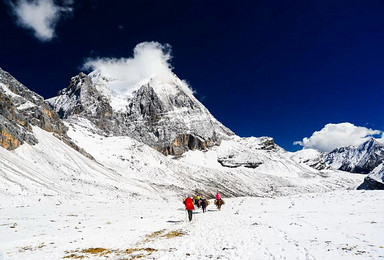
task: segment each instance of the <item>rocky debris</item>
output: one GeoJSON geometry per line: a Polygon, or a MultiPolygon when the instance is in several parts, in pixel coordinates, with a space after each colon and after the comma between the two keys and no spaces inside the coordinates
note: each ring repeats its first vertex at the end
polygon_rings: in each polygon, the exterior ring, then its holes
{"type": "Polygon", "coordinates": [[[65,120],[70,121],[77,117],[87,118],[100,130],[99,134],[110,136],[129,136],[150,146],[167,155],[179,155],[186,151],[195,149],[204,150],[220,143],[220,141],[234,134],[231,131],[216,120],[198,100],[184,90],[179,79],[175,75],[175,82],[167,83],[152,79],[133,90],[128,95],[116,94],[109,86],[109,80],[99,75],[96,80],[94,74],[91,76],[81,73],[71,79],[68,87],[59,92],[57,96],[48,101],[59,115],[65,120]],[[119,101],[119,108],[114,105],[115,99],[119,101]]]}

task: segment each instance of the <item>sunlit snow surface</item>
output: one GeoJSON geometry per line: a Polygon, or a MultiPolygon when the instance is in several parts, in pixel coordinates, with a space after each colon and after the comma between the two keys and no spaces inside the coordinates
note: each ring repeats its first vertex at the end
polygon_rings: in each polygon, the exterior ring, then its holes
{"type": "Polygon", "coordinates": [[[195,210],[192,222],[188,222],[181,198],[171,197],[166,201],[135,199],[116,199],[107,203],[95,199],[64,201],[58,197],[40,197],[40,201],[34,199],[22,202],[1,198],[0,219],[0,259],[62,259],[67,256],[78,257],[84,256],[88,259],[134,259],[133,256],[143,256],[143,259],[382,259],[384,255],[384,243],[382,236],[384,229],[384,210],[381,204],[383,193],[379,191],[339,191],[330,193],[297,195],[277,198],[241,198],[225,199],[226,203],[220,212],[211,204],[205,214],[200,210],[195,210]],[[90,248],[102,248],[104,253],[90,253],[90,248]]]}
{"type": "Polygon", "coordinates": [[[24,144],[13,152],[0,148],[0,172],[2,179],[0,187],[0,259],[62,259],[66,257],[85,257],[89,259],[133,259],[138,256],[147,259],[348,259],[379,259],[383,254],[383,208],[379,207],[382,196],[380,191],[366,192],[350,190],[362,182],[364,176],[334,171],[318,171],[294,161],[291,154],[283,151],[265,151],[256,149],[259,143],[257,138],[241,139],[235,137],[206,152],[192,150],[181,157],[165,156],[146,145],[127,137],[101,136],[94,133],[92,124],[85,120],[69,126],[69,136],[80,146],[93,156],[95,160],[87,158],[74,150],[49,133],[37,128],[33,128],[39,143],[33,146],[24,144]],[[265,197],[225,198],[226,203],[220,213],[211,204],[205,214],[197,210],[191,223],[186,220],[186,213],[181,202],[182,197],[196,189],[214,193],[219,189],[235,196],[248,195],[265,197]],[[262,164],[254,169],[244,167],[232,168],[223,167],[216,158],[230,155],[236,161],[259,160],[262,164]],[[332,193],[325,193],[333,190],[340,190],[332,193]]]}

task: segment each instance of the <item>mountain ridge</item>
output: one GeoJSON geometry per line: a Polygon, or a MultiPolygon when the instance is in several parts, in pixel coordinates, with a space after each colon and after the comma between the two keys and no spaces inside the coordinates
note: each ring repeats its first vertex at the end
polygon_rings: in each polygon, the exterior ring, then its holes
{"type": "MultiPolygon", "coordinates": [[[[217,130],[223,131],[220,141],[206,147],[193,141],[187,136],[179,141],[184,143],[174,145],[171,149],[179,148],[178,153],[174,150],[170,156],[155,147],[140,141],[140,136],[131,137],[127,135],[109,133],[100,128],[99,113],[107,117],[103,106],[97,113],[97,104],[109,104],[106,96],[100,94],[86,74],[72,78],[69,91],[73,96],[61,95],[64,104],[73,97],[71,105],[79,101],[78,105],[65,107],[72,110],[62,122],[66,128],[67,137],[78,147],[89,154],[90,159],[65,144],[63,140],[35,125],[31,126],[31,133],[39,140],[34,144],[25,143],[11,152],[0,148],[1,166],[2,192],[10,195],[23,194],[27,196],[46,194],[54,197],[64,193],[71,197],[90,197],[100,193],[108,200],[118,197],[151,196],[150,194],[164,198],[171,196],[183,196],[194,191],[211,198],[217,190],[225,196],[280,196],[305,192],[328,191],[355,187],[363,181],[359,176],[349,176],[337,171],[320,171],[292,160],[289,153],[274,143],[272,138],[267,137],[255,138],[242,138],[235,135],[229,130],[216,121],[201,103],[196,103],[186,93],[182,94],[167,83],[160,86],[145,85],[132,92],[130,101],[139,102],[131,106],[150,125],[154,123],[165,128],[176,126],[172,131],[189,129],[197,130],[184,133],[199,138],[202,143],[210,141],[203,135],[208,132],[208,137],[217,130]],[[141,101],[144,95],[144,101],[169,98],[168,103],[160,103],[161,109],[165,106],[176,107],[175,110],[169,110],[165,117],[148,121],[152,115],[158,115],[155,108],[147,108],[153,105],[141,101]],[[155,91],[163,88],[171,90],[172,96],[166,90],[161,98],[158,94],[148,99],[155,91]],[[171,118],[174,114],[183,125],[179,127],[171,118]],[[84,82],[88,82],[88,88],[84,88],[84,82]]],[[[128,121],[130,125],[146,130],[147,125],[140,121],[128,121]]],[[[107,125],[108,119],[104,126],[114,128],[114,124],[107,125]]]]}

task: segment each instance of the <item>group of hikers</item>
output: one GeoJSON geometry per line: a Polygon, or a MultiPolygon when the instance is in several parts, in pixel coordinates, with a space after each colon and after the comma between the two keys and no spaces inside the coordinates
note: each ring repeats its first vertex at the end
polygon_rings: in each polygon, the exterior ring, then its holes
{"type": "MultiPolygon", "coordinates": [[[[206,211],[206,207],[210,204],[209,200],[197,194],[196,196],[189,196],[183,200],[183,202],[188,213],[188,217],[190,222],[192,219],[193,211],[196,205],[199,209],[201,207],[204,214],[206,211]]],[[[214,203],[219,211],[221,210],[221,206],[225,203],[223,199],[221,198],[221,194],[217,193],[215,198],[214,203]]]]}

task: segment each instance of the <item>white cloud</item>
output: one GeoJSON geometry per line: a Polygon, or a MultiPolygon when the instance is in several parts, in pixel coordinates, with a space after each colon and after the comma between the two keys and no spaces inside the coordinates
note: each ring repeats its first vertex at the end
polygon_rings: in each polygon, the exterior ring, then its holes
{"type": "MultiPolygon", "coordinates": [[[[373,135],[379,135],[383,133],[378,130],[374,130],[364,127],[356,126],[350,123],[339,123],[337,124],[329,124],[325,125],[323,129],[314,132],[310,138],[306,137],[301,141],[297,141],[293,143],[303,146],[305,148],[312,148],[321,151],[325,152],[329,152],[336,148],[343,147],[351,145],[359,145],[365,141],[373,135]]],[[[377,140],[381,141],[380,139],[377,140]]]]}
{"type": "Polygon", "coordinates": [[[71,12],[72,12],[72,8],[69,7],[69,5],[73,4],[73,1],[64,1],[64,6],[60,6],[55,4],[53,0],[21,0],[14,4],[10,4],[13,11],[17,18],[17,23],[21,26],[25,28],[33,30],[35,37],[42,41],[48,41],[52,39],[55,35],[55,28],[57,23],[62,16],[71,12]]]}
{"type": "Polygon", "coordinates": [[[83,65],[82,69],[89,70],[96,70],[100,72],[102,76],[106,77],[115,81],[113,86],[115,91],[120,92],[124,92],[138,85],[141,81],[153,78],[156,78],[165,82],[174,81],[175,78],[170,63],[171,57],[171,47],[168,43],[163,45],[157,42],[145,42],[138,44],[134,49],[132,58],[88,58],[83,65]]]}

